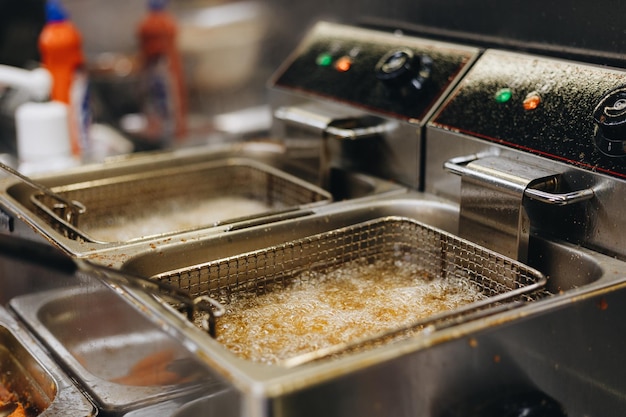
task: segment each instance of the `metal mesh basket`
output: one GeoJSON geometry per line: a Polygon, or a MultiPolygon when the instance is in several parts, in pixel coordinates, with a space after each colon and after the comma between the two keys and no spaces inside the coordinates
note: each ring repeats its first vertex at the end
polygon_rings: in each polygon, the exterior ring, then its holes
{"type": "Polygon", "coordinates": [[[236,159],[151,171],[63,186],[53,187],[53,191],[70,200],[80,201],[87,209],[86,213],[80,215],[77,226],[70,224],[55,213],[54,208],[55,201],[42,193],[33,194],[31,199],[40,216],[44,217],[56,230],[73,239],[95,242],[113,242],[126,241],[221,224],[237,219],[254,217],[326,203],[331,200],[330,194],[320,188],[268,166],[251,161],[236,159]]]}
{"type": "Polygon", "coordinates": [[[307,272],[329,273],[355,261],[369,263],[379,260],[396,260],[416,266],[432,280],[453,280],[478,289],[484,298],[455,310],[439,313],[431,317],[417,319],[413,322],[388,331],[381,332],[366,340],[356,340],[289,359],[282,364],[296,364],[370,343],[379,341],[393,335],[454,319],[458,322],[471,317],[481,310],[515,301],[542,287],[547,281],[542,274],[520,263],[444,232],[406,218],[386,217],[229,258],[191,266],[158,275],[152,278],[164,281],[189,292],[192,297],[206,295],[228,306],[234,296],[243,293],[252,293],[260,297],[270,291],[288,289],[300,280],[310,276],[307,272]]]}

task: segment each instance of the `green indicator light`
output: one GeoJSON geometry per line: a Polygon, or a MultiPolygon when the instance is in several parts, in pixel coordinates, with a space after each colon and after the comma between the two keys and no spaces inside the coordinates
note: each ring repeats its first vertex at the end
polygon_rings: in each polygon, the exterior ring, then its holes
{"type": "Polygon", "coordinates": [[[317,57],[316,61],[317,65],[322,66],[329,66],[332,62],[332,57],[330,54],[326,53],[322,53],[317,57]]]}
{"type": "Polygon", "coordinates": [[[512,90],[509,88],[502,88],[495,93],[495,100],[500,103],[505,103],[511,99],[512,95],[512,90]]]}

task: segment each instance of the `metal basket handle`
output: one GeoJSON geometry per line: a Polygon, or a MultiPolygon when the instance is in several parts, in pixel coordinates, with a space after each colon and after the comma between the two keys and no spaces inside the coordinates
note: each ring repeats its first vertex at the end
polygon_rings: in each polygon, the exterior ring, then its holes
{"type": "MultiPolygon", "coordinates": [[[[529,198],[538,201],[549,204],[562,206],[576,203],[593,198],[595,194],[593,190],[588,188],[564,193],[559,193],[546,191],[531,187],[524,189],[524,195],[529,198]]],[[[463,156],[452,158],[444,163],[444,168],[449,172],[460,176],[469,175],[472,171],[466,166],[471,162],[476,161],[482,157],[487,156],[494,156],[492,155],[486,155],[472,154],[474,155],[463,156]]]]}
{"type": "Polygon", "coordinates": [[[112,284],[130,287],[140,290],[152,296],[159,297],[172,304],[176,305],[178,310],[185,314],[188,320],[193,321],[195,312],[201,314],[203,327],[212,337],[216,337],[216,319],[224,315],[226,311],[225,307],[216,300],[206,296],[202,296],[192,299],[188,293],[175,286],[166,283],[161,281],[111,270],[102,266],[92,264],[84,260],[75,260],[81,269],[91,273],[101,280],[108,284],[112,284]]]}
{"type": "Polygon", "coordinates": [[[40,191],[47,196],[55,200],[55,202],[52,208],[53,212],[59,217],[70,224],[76,227],[78,223],[78,217],[87,211],[86,207],[81,203],[75,200],[69,200],[51,190],[51,189],[41,184],[22,174],[18,171],[0,162],[0,168],[11,175],[17,178],[28,185],[40,191]]]}

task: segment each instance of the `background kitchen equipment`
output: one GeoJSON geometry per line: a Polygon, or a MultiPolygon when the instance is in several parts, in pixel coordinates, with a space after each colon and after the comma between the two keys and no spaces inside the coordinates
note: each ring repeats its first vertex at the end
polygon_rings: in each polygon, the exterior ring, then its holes
{"type": "MultiPolygon", "coordinates": [[[[525,51],[540,51],[584,61],[622,65],[626,48],[616,17],[624,6],[620,4],[594,5],[579,1],[567,8],[531,0],[518,7],[494,1],[469,3],[457,0],[383,3],[378,1],[309,4],[305,1],[294,4],[281,0],[258,2],[237,1],[219,2],[208,0],[173,0],[170,7],[183,23],[181,27],[181,38],[200,33],[205,40],[202,52],[189,44],[185,54],[193,109],[197,116],[192,123],[199,135],[189,141],[204,142],[209,135],[212,142],[223,140],[223,134],[217,134],[211,120],[215,116],[236,112],[244,108],[267,108],[269,94],[265,86],[266,80],[311,26],[320,19],[339,21],[392,30],[397,29],[431,38],[479,46],[498,46],[525,51]],[[194,68],[204,67],[201,77],[209,82],[194,81],[194,68]]],[[[84,34],[84,47],[91,67],[98,118],[97,122],[110,123],[120,129],[120,119],[125,115],[137,111],[136,70],[133,57],[136,51],[135,26],[145,12],[145,2],[113,0],[105,6],[97,1],[64,0],[74,21],[84,34]]],[[[0,41],[5,47],[0,49],[0,62],[14,63],[15,57],[27,54],[18,65],[23,65],[37,59],[36,38],[43,21],[43,0],[29,0],[29,6],[7,4],[2,6],[8,23],[2,27],[6,34],[0,41]]],[[[244,135],[261,133],[269,128],[269,120],[265,118],[263,124],[252,123],[244,135]]],[[[12,143],[11,132],[7,132],[6,143],[12,143]]],[[[143,143],[135,143],[137,150],[145,149],[143,143]]],[[[5,130],[12,130],[12,125],[8,119],[5,130]]]]}
{"type": "MultiPolygon", "coordinates": [[[[208,79],[210,84],[194,84],[194,75],[189,75],[192,89],[204,93],[193,98],[200,113],[219,114],[267,104],[268,93],[265,87],[266,80],[314,23],[320,20],[338,21],[350,24],[368,24],[378,28],[400,29],[408,33],[422,34],[432,38],[474,45],[504,46],[525,51],[547,51],[551,54],[596,62],[623,62],[626,48],[617,17],[626,6],[610,2],[597,4],[579,1],[566,7],[537,0],[526,1],[523,6],[509,5],[493,0],[487,2],[454,0],[409,2],[349,1],[340,4],[330,1],[293,3],[283,0],[272,0],[260,2],[217,2],[206,0],[174,0],[170,7],[181,17],[206,14],[209,19],[197,28],[190,24],[191,33],[206,29],[205,48],[210,48],[210,54],[196,54],[192,48],[188,49],[189,71],[194,72],[194,62],[205,62],[202,78],[208,79]],[[236,83],[216,83],[236,74],[241,76],[236,83]]],[[[67,0],[66,4],[81,28],[90,28],[84,39],[88,55],[94,57],[101,52],[126,53],[133,50],[133,26],[143,12],[143,1],[127,2],[116,0],[104,7],[96,1],[67,0]],[[113,23],[117,29],[113,35],[109,29],[113,23]],[[94,18],[93,10],[98,10],[99,19],[94,18]]],[[[182,37],[186,36],[184,23],[182,37]]]]}
{"type": "Polygon", "coordinates": [[[272,105],[276,108],[273,135],[283,140],[288,148],[295,148],[298,153],[307,145],[312,147],[313,160],[319,160],[321,181],[324,186],[330,187],[339,171],[360,172],[400,183],[418,190],[424,180],[422,175],[423,141],[422,128],[437,104],[462,76],[478,54],[477,49],[431,41],[423,39],[319,22],[308,34],[291,57],[272,78],[271,85],[275,91],[285,91],[285,95],[275,97],[272,105]]]}

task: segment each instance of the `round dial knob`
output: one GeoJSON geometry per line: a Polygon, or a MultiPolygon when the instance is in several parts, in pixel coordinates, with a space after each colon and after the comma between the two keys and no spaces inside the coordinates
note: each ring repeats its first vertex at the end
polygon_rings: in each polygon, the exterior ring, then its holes
{"type": "Polygon", "coordinates": [[[405,48],[393,50],[382,56],[376,65],[375,70],[376,77],[383,82],[394,91],[398,92],[404,95],[423,89],[424,85],[430,77],[432,70],[432,59],[425,55],[416,55],[412,50],[405,48]]]}
{"type": "Polygon", "coordinates": [[[626,156],[626,87],[621,87],[611,92],[602,99],[595,109],[593,113],[594,120],[597,124],[595,134],[595,142],[598,149],[607,155],[612,156],[626,156]]]}

